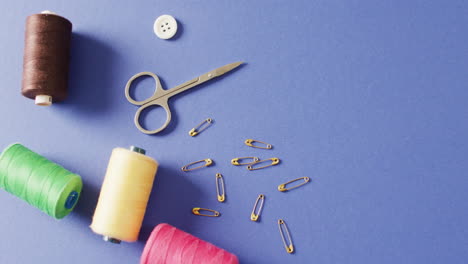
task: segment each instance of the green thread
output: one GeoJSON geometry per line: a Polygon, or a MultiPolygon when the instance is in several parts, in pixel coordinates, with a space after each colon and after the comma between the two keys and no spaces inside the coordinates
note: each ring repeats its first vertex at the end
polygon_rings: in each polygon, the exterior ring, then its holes
{"type": "Polygon", "coordinates": [[[82,189],[82,180],[79,176],[50,161],[20,144],[12,144],[4,150],[0,157],[0,187],[10,193],[20,198],[49,215],[57,219],[61,219],[70,213],[76,204],[82,189]]]}

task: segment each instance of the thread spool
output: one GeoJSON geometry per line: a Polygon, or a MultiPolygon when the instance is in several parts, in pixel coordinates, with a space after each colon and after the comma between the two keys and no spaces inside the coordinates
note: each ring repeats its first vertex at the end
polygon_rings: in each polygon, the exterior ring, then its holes
{"type": "Polygon", "coordinates": [[[67,95],[70,49],[72,26],[70,21],[50,11],[44,11],[40,14],[33,14],[26,19],[25,45],[24,51],[23,66],[22,95],[28,98],[35,100],[35,105],[48,106],[55,102],[61,101],[65,99],[67,95]]]}
{"type": "Polygon", "coordinates": [[[104,240],[113,243],[119,243],[122,241],[133,242],[137,240],[146,209],[147,204],[158,167],[157,161],[145,155],[145,150],[132,146],[129,150],[121,148],[115,148],[112,152],[100,194],[97,206],[94,214],[92,223],[90,227],[96,233],[102,235],[104,240]]]}
{"type": "Polygon", "coordinates": [[[60,219],[66,216],[72,211],[78,200],[82,189],[82,181],[79,176],[50,161],[20,144],[12,144],[5,149],[0,156],[0,187],[10,193],[20,198],[56,219],[60,219]]]}
{"type": "Polygon", "coordinates": [[[183,264],[187,263],[196,264],[217,264],[221,263],[226,264],[238,264],[239,262],[237,257],[233,254],[214,245],[176,228],[168,224],[163,223],[155,227],[150,236],[145,246],[143,253],[141,257],[140,264],[183,264]]]}

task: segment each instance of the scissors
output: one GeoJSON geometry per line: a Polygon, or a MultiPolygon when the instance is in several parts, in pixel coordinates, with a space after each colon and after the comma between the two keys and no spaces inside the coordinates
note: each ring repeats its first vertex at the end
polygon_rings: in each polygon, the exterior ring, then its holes
{"type": "Polygon", "coordinates": [[[134,122],[137,128],[142,132],[146,134],[155,134],[165,129],[169,124],[171,120],[171,111],[168,104],[168,101],[171,97],[212,79],[220,76],[236,68],[244,62],[235,62],[218,68],[195,78],[171,89],[163,89],[158,76],[151,72],[144,72],[138,73],[131,77],[127,83],[125,89],[125,96],[130,103],[140,106],[137,111],[134,118],[134,122]],[[161,107],[165,110],[167,115],[165,123],[160,128],[153,130],[148,130],[142,127],[140,123],[140,116],[143,110],[152,106],[157,106],[161,107]],[[129,91],[133,81],[142,76],[151,76],[155,81],[156,85],[154,94],[145,100],[137,101],[132,98],[129,91]]]}

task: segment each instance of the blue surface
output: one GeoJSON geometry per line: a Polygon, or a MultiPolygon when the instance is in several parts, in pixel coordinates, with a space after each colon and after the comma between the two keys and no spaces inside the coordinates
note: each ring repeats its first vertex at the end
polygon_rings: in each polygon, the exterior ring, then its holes
{"type": "MultiPolygon", "coordinates": [[[[84,183],[83,193],[74,212],[59,222],[7,193],[0,191],[1,216],[0,263],[70,263],[138,263],[146,239],[155,224],[167,222],[239,255],[241,263],[468,263],[467,143],[468,55],[468,4],[464,1],[140,1],[18,1],[3,2],[0,26],[2,89],[0,145],[19,142],[82,176],[84,183]],[[161,164],[150,200],[139,243],[114,245],[105,242],[88,228],[111,151],[115,147],[141,146],[161,164]],[[49,108],[39,107],[20,95],[25,17],[48,8],[70,19],[74,26],[69,100],[49,108]],[[239,60],[247,62],[245,66],[222,78],[173,99],[171,105],[175,115],[172,125],[166,133],[150,137],[141,133],[133,126],[133,116],[137,108],[126,101],[123,89],[128,78],[139,71],[152,71],[160,76],[167,89],[215,68],[239,60]],[[230,158],[248,155],[281,158],[282,163],[276,167],[254,172],[230,165],[230,158]],[[153,21],[166,12],[177,18],[181,28],[176,40],[159,40],[152,32],[153,21]],[[276,221],[283,217],[289,226],[297,252],[290,256],[283,248],[276,221]],[[276,191],[277,184],[308,175],[313,182],[288,194],[276,191]],[[190,173],[181,172],[180,167],[189,162],[208,157],[214,159],[216,166],[190,173]],[[218,171],[225,176],[227,200],[223,205],[215,201],[215,175],[218,171]],[[267,195],[260,223],[250,222],[249,215],[258,193],[267,195]],[[194,206],[218,209],[223,216],[215,219],[193,216],[190,212],[194,206]],[[194,139],[187,132],[206,117],[214,118],[215,124],[194,139]],[[272,143],[275,149],[268,151],[248,148],[242,143],[248,137],[272,143]]],[[[151,91],[151,80],[143,80],[136,94],[140,97],[151,91]]]]}

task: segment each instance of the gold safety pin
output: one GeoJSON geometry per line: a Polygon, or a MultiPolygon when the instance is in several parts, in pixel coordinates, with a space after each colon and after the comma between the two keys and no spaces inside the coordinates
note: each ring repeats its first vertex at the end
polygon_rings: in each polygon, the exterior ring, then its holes
{"type": "Polygon", "coordinates": [[[309,182],[310,180],[310,178],[308,177],[302,177],[295,179],[285,183],[278,186],[278,190],[281,192],[283,192],[288,191],[292,189],[297,188],[309,182]],[[286,188],[286,184],[287,185],[291,183],[300,180],[304,180],[304,182],[302,183],[289,188],[286,188]]]}
{"type": "Polygon", "coordinates": [[[210,209],[196,207],[192,209],[192,213],[195,215],[211,217],[219,217],[220,215],[220,213],[218,211],[210,209]],[[206,211],[214,213],[212,214],[204,214],[199,212],[201,211],[206,211]]]}
{"type": "Polygon", "coordinates": [[[238,157],[240,158],[235,158],[231,160],[231,164],[237,166],[248,165],[256,163],[260,160],[258,157],[238,157]],[[253,161],[249,162],[239,162],[241,159],[241,161],[245,159],[250,159],[253,161]]]}
{"type": "Polygon", "coordinates": [[[291,254],[292,253],[294,252],[294,248],[292,240],[287,226],[284,220],[283,219],[279,219],[278,222],[278,224],[283,243],[286,249],[286,252],[291,254]],[[285,237],[285,233],[287,234],[287,236],[289,243],[287,242],[285,237]],[[283,231],[284,228],[285,232],[283,231]]]}
{"type": "Polygon", "coordinates": [[[260,141],[252,139],[246,139],[245,142],[246,145],[252,147],[262,149],[272,149],[273,146],[270,144],[260,141]],[[265,145],[264,147],[252,144],[254,143],[260,143],[265,145]]]}
{"type": "Polygon", "coordinates": [[[257,198],[252,211],[250,219],[252,220],[250,221],[256,221],[258,220],[262,210],[265,198],[265,195],[261,194],[260,194],[257,198]],[[260,205],[258,206],[258,205],[260,201],[260,205]],[[258,211],[257,210],[258,207],[258,211]]]}
{"type": "Polygon", "coordinates": [[[213,160],[209,159],[204,159],[190,163],[186,165],[181,168],[184,172],[190,171],[198,169],[205,167],[211,166],[213,164],[213,160]],[[191,166],[202,162],[204,162],[206,163],[202,165],[197,167],[192,168],[188,168],[191,166]]]}
{"type": "Polygon", "coordinates": [[[270,159],[261,160],[255,163],[251,164],[247,166],[247,169],[251,171],[254,170],[262,169],[268,167],[273,166],[279,164],[280,160],[279,158],[268,158],[270,159]],[[267,165],[260,167],[253,167],[256,166],[258,164],[266,162],[267,161],[271,161],[271,163],[267,165]]]}
{"type": "Polygon", "coordinates": [[[225,191],[224,180],[222,174],[218,173],[216,175],[216,186],[217,198],[219,202],[224,202],[225,200],[225,191]],[[220,189],[220,183],[222,187],[220,189]],[[221,192],[222,189],[222,194],[220,194],[221,192]]]}
{"type": "Polygon", "coordinates": [[[189,131],[189,135],[193,137],[197,135],[207,128],[211,125],[213,120],[211,118],[207,118],[199,124],[194,128],[189,131]]]}

